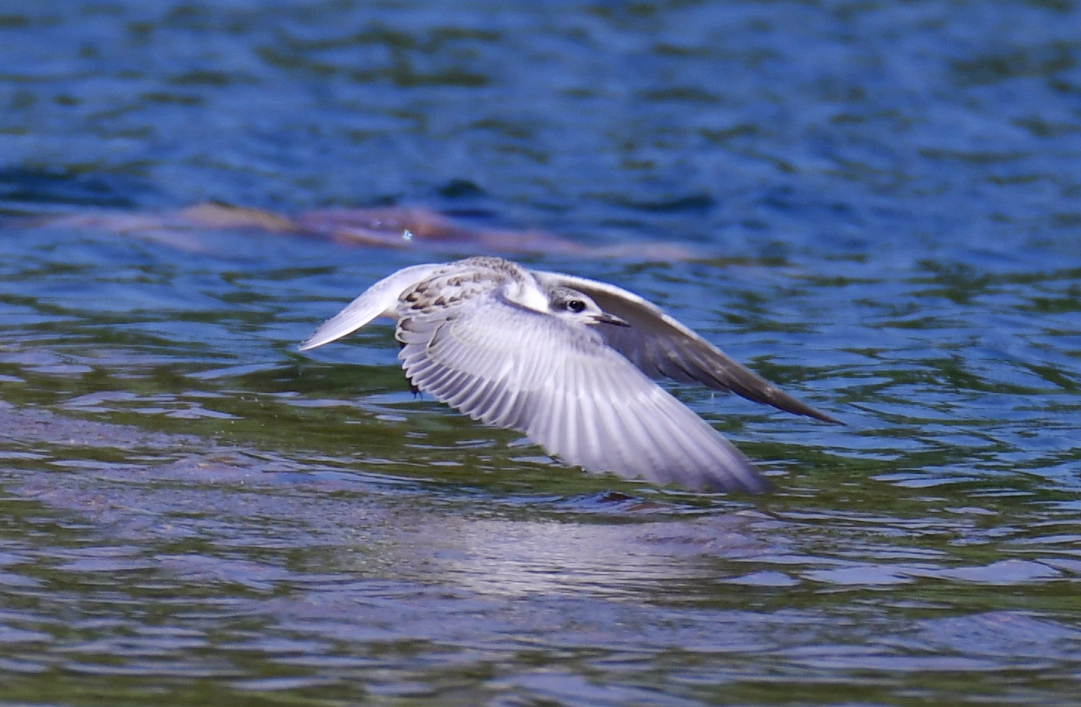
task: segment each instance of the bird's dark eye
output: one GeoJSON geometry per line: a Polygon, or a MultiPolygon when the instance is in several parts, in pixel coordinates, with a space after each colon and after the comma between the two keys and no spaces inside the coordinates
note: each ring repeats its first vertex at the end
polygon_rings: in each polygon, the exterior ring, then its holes
{"type": "Polygon", "coordinates": [[[570,300],[567,304],[567,308],[573,312],[578,313],[584,310],[586,306],[584,301],[580,300],[574,299],[576,300],[570,300]]]}

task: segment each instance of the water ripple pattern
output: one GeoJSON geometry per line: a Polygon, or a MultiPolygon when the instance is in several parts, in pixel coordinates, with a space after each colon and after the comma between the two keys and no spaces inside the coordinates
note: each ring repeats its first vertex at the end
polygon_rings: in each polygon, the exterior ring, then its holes
{"type": "Polygon", "coordinates": [[[0,9],[0,704],[343,705],[1075,704],[1081,664],[1081,36],[1081,6],[1072,0],[871,2],[444,2],[105,0],[88,4],[7,0],[0,9]],[[510,431],[486,428],[407,388],[384,324],[309,356],[296,345],[365,286],[406,265],[475,255],[467,233],[497,232],[529,268],[576,273],[642,293],[740,361],[847,425],[825,426],[688,385],[669,390],[761,464],[776,490],[763,498],[665,489],[569,469],[510,431]],[[420,237],[394,248],[362,247],[287,226],[416,206],[453,217],[467,236],[428,252],[420,237]],[[259,210],[239,228],[176,219],[184,208],[212,202],[259,210]]]}

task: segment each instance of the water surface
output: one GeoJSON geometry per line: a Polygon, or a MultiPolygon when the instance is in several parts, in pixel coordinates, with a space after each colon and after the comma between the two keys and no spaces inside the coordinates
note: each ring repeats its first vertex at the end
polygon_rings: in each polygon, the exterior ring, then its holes
{"type": "Polygon", "coordinates": [[[329,705],[1074,704],[1081,672],[1081,503],[1081,211],[1081,43],[1076,2],[556,3],[165,2],[11,3],[0,9],[0,622],[0,701],[12,704],[89,705],[318,704],[329,705]],[[133,228],[208,199],[288,214],[406,204],[448,212],[469,228],[545,232],[583,248],[517,253],[526,263],[615,282],[654,300],[737,358],[847,425],[828,426],[685,385],[670,389],[762,465],[777,489],[768,497],[705,495],[588,475],[555,462],[512,432],[487,429],[407,389],[385,324],[305,356],[296,345],[369,283],[406,264],[473,254],[468,242],[381,250],[261,229],[133,228]]]}

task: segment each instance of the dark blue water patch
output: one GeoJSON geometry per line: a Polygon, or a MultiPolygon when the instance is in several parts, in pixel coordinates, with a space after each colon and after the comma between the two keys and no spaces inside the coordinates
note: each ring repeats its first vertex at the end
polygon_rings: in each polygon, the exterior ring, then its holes
{"type": "Polygon", "coordinates": [[[9,168],[0,170],[0,202],[16,202],[22,207],[21,213],[40,211],[42,207],[62,205],[68,209],[91,207],[133,208],[137,205],[152,202],[152,189],[144,182],[129,176],[104,174],[94,171],[85,172],[76,170],[9,168]]]}
{"type": "MultiPolygon", "coordinates": [[[[97,164],[100,168],[156,174],[182,204],[208,197],[256,203],[366,203],[379,198],[432,198],[434,181],[468,180],[505,202],[578,206],[578,221],[616,221],[629,204],[662,204],[697,193],[726,204],[730,192],[787,175],[807,188],[816,181],[839,202],[866,189],[911,195],[913,205],[929,194],[946,194],[945,211],[952,212],[966,185],[987,180],[1032,180],[1058,187],[1070,183],[1063,157],[1075,151],[1076,135],[1053,126],[1069,126],[1077,44],[1064,31],[1070,10],[997,2],[962,20],[950,5],[836,7],[762,6],[656,7],[648,18],[569,3],[561,17],[547,21],[530,8],[488,13],[484,2],[451,9],[390,11],[343,6],[316,12],[284,5],[276,14],[245,9],[178,8],[162,3],[132,9],[25,11],[25,23],[54,38],[46,45],[74,47],[49,73],[28,72],[21,104],[46,101],[62,90],[69,123],[55,122],[39,140],[38,160],[97,164]],[[986,64],[994,69],[974,84],[956,78],[986,64]],[[1041,58],[1039,46],[1052,46],[1052,58],[1041,58]],[[1025,107],[1041,105],[1040,117],[1025,107]]],[[[12,33],[10,66],[41,66],[39,53],[12,33]]],[[[36,119],[33,107],[13,124],[23,131],[36,119]]]]}
{"type": "Polygon", "coordinates": [[[715,204],[713,197],[708,194],[693,194],[662,201],[650,202],[621,202],[621,205],[634,209],[649,212],[676,212],[683,213],[708,212],[715,204]]]}

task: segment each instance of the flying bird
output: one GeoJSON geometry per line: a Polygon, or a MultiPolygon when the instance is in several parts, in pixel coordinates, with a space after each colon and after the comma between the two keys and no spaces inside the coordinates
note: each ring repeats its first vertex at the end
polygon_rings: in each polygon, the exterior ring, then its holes
{"type": "Polygon", "coordinates": [[[787,394],[737,362],[646,299],[611,284],[564,274],[531,270],[502,258],[479,256],[453,262],[407,267],[379,281],[320,327],[299,349],[310,350],[342,338],[379,317],[394,319],[404,373],[413,387],[486,424],[518,430],[563,461],[586,469],[699,490],[764,492],[770,485],[752,463],[713,428],[653,380],[666,377],[685,382],[696,382],[787,411],[829,422],[837,421],[787,394]]]}

